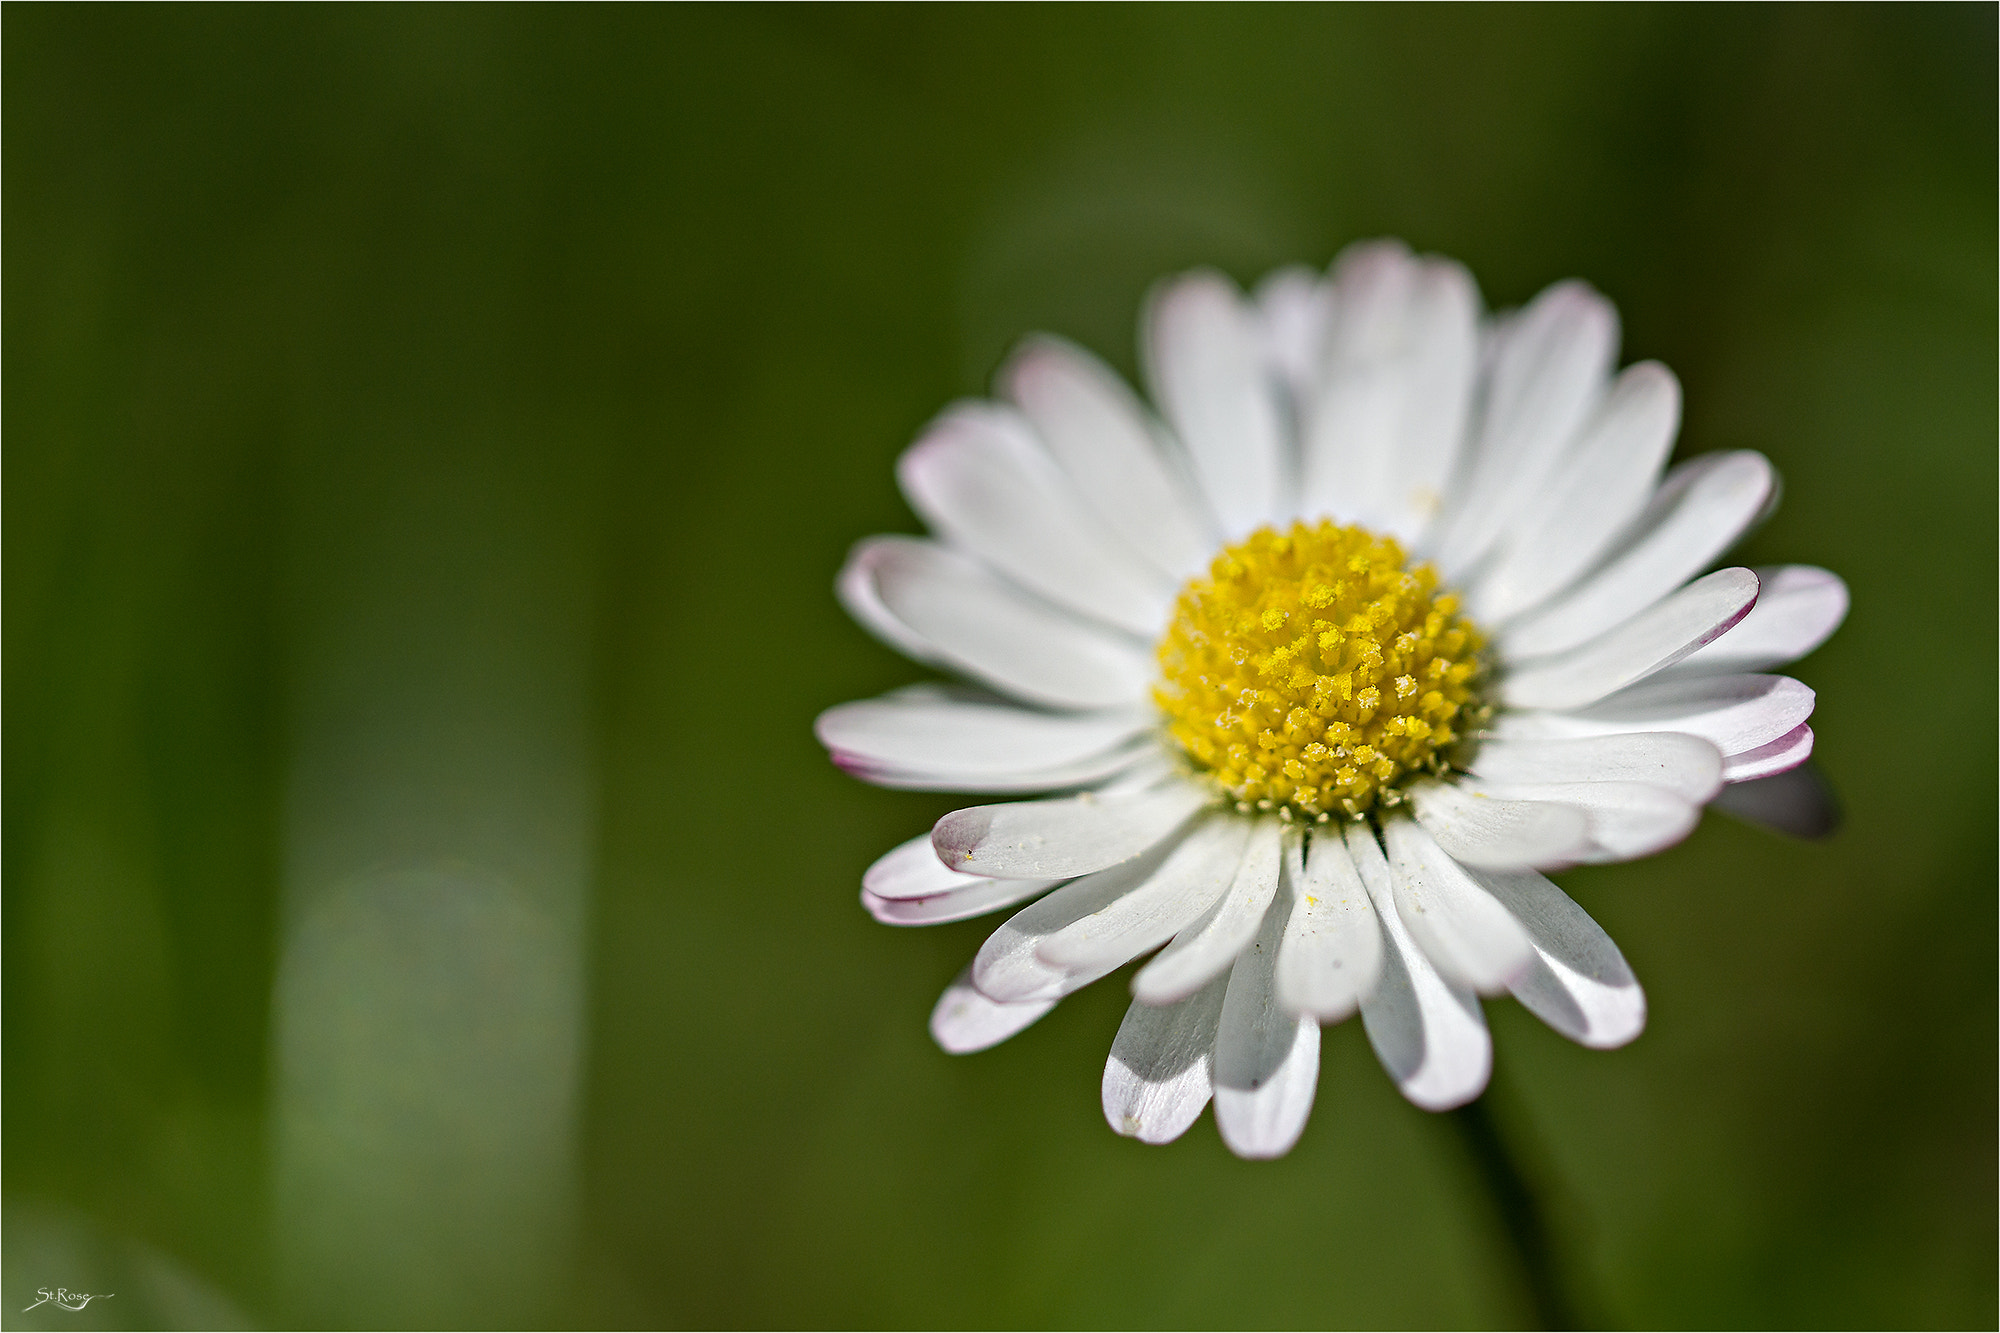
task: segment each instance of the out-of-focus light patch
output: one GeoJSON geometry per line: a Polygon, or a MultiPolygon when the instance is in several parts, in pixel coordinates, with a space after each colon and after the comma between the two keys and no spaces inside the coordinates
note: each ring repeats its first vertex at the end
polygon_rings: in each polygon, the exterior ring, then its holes
{"type": "Polygon", "coordinates": [[[415,1326],[443,1326],[484,1308],[500,1316],[538,1308],[547,1288],[560,1283],[571,1210],[572,1124],[578,1067],[581,981],[572,933],[516,886],[471,866],[435,866],[359,876],[324,894],[292,928],[277,990],[279,1218],[293,1299],[312,1311],[362,1314],[379,1299],[381,1314],[415,1326]]]}
{"type": "Polygon", "coordinates": [[[575,1130],[583,1025],[584,937],[594,826],[588,701],[592,532],[578,469],[521,446],[522,422],[440,439],[396,426],[319,442],[298,466],[283,932],[273,1008],[272,1195],[279,1314],[303,1325],[373,1327],[533,1326],[559,1320],[571,1281],[575,1216],[575,1130]]]}

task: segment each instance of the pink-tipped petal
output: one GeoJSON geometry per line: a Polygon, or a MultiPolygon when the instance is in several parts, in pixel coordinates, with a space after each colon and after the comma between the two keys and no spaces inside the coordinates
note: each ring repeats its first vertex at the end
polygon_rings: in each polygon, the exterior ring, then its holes
{"type": "Polygon", "coordinates": [[[1817,567],[1794,565],[1757,569],[1762,586],[1756,607],[1725,634],[1669,669],[1675,675],[1707,675],[1765,671],[1790,663],[1812,652],[1838,628],[1847,613],[1850,595],[1841,578],[1817,567]]]}
{"type": "Polygon", "coordinates": [[[1723,776],[1726,783],[1735,784],[1773,777],[1799,767],[1811,757],[1815,741],[1814,733],[1809,725],[1802,724],[1783,736],[1750,750],[1732,755],[1725,762],[1723,776]]]}

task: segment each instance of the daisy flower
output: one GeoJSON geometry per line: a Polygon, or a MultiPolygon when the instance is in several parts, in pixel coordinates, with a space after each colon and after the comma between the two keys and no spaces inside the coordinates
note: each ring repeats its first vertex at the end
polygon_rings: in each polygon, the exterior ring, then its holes
{"type": "Polygon", "coordinates": [[[1706,570],[1774,505],[1778,479],[1757,452],[1710,453],[1664,470],[1680,418],[1677,380],[1657,362],[1616,371],[1618,316],[1589,286],[1557,283],[1520,310],[1489,317],[1462,266],[1382,241],[1349,248],[1325,275],[1285,269],[1246,296],[1219,274],[1195,271],[1156,288],[1142,323],[1150,408],[1089,353],[1051,337],[1029,340],[999,373],[997,400],[952,405],[899,460],[900,486],[935,537],[879,536],[859,543],[837,580],[846,609],[892,647],[960,678],[829,709],[816,730],[841,768],[882,786],[1030,797],[957,810],[868,869],[861,901],[883,923],[956,921],[1020,904],[935,1006],[930,1031],[948,1052],[977,1051],[1017,1033],[1075,990],[1146,954],[1102,1079],[1103,1110],[1114,1130],[1154,1144],[1177,1138],[1213,1098],[1221,1136],[1242,1157],[1280,1156],[1300,1135],[1316,1091],[1320,1026],[1359,1013],[1380,1063],[1412,1103],[1434,1110],[1464,1104],[1484,1090],[1492,1055],[1479,997],[1508,993],[1566,1038],[1604,1049],[1631,1041],[1644,1026],[1645,997],[1615,943],[1543,871],[1650,855],[1683,839],[1723,788],[1787,772],[1811,754],[1813,691],[1769,669],[1808,653],[1845,615],[1843,582],[1811,566],[1706,570]]]}

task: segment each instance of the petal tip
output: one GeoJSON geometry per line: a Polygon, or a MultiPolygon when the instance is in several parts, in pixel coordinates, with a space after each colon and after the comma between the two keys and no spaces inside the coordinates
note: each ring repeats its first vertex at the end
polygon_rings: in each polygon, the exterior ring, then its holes
{"type": "Polygon", "coordinates": [[[941,863],[949,869],[959,870],[974,859],[979,848],[985,841],[992,828],[993,816],[984,809],[975,808],[954,812],[941,818],[934,827],[931,836],[931,845],[941,863]]]}

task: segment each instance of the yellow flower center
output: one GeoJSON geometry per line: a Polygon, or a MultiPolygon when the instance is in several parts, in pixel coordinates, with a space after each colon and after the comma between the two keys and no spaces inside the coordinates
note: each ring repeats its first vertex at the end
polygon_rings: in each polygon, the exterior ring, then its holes
{"type": "Polygon", "coordinates": [[[1443,772],[1450,748],[1484,716],[1477,696],[1483,635],[1459,613],[1459,598],[1438,590],[1438,575],[1428,563],[1409,567],[1399,542],[1361,528],[1322,522],[1293,524],[1286,534],[1265,526],[1214,558],[1207,577],[1192,579],[1180,593],[1172,622],[1157,647],[1163,677],[1153,693],[1170,734],[1193,762],[1245,808],[1276,809],[1284,816],[1359,818],[1377,804],[1392,805],[1402,799],[1397,783],[1421,772],[1443,772]]]}

